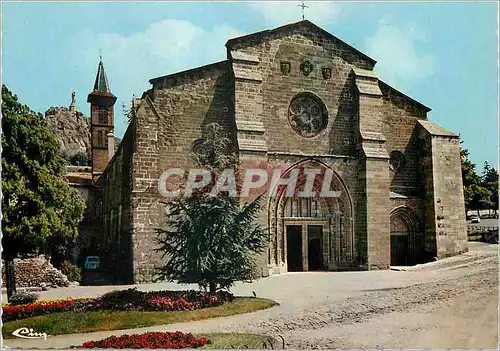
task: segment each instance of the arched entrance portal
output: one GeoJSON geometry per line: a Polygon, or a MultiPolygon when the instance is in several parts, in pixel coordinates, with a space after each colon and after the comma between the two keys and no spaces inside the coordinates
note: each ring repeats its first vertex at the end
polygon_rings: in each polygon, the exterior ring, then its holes
{"type": "MultiPolygon", "coordinates": [[[[308,197],[303,197],[299,194],[303,190],[305,182],[299,175],[296,190],[292,196],[285,194],[285,187],[279,191],[271,192],[269,207],[269,221],[270,235],[269,258],[270,265],[275,267],[278,272],[295,271],[326,270],[339,270],[351,267],[354,261],[354,244],[352,206],[348,192],[341,179],[335,173],[330,170],[333,175],[329,190],[336,192],[337,196],[327,197],[316,196],[308,197]]],[[[284,174],[283,179],[292,169],[319,169],[323,172],[329,168],[320,162],[309,160],[289,168],[284,174]]],[[[313,184],[313,192],[320,195],[322,188],[322,182],[313,184]]]]}
{"type": "Polygon", "coordinates": [[[391,265],[396,266],[401,266],[412,265],[420,262],[423,249],[423,241],[418,229],[418,221],[413,211],[404,206],[397,208],[391,212],[390,220],[391,252],[391,265]]]}

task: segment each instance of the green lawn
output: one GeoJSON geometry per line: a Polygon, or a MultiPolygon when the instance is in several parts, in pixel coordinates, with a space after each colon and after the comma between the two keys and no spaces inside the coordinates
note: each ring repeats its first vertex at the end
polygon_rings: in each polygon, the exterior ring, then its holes
{"type": "Polygon", "coordinates": [[[210,334],[196,335],[199,336],[204,336],[208,338],[211,342],[210,344],[206,344],[202,349],[269,349],[276,347],[274,339],[270,337],[262,335],[254,334],[228,333],[223,334],[210,334]],[[273,342],[273,347],[271,347],[270,342],[273,342]]]}
{"type": "Polygon", "coordinates": [[[278,305],[275,301],[259,298],[237,297],[233,301],[220,306],[191,311],[167,312],[114,311],[82,312],[61,312],[3,323],[2,333],[4,338],[14,338],[11,333],[19,328],[24,327],[32,328],[40,333],[44,332],[50,335],[54,335],[126,329],[136,328],[157,325],[185,322],[240,314],[269,308],[278,305]]]}

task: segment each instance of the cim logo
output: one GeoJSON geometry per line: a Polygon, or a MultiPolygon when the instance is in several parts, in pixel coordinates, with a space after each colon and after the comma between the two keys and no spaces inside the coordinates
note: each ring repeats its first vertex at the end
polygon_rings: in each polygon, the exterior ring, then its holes
{"type": "Polygon", "coordinates": [[[12,332],[12,335],[20,338],[31,339],[42,339],[46,340],[48,335],[45,333],[41,333],[35,332],[33,328],[22,327],[12,332]]]}

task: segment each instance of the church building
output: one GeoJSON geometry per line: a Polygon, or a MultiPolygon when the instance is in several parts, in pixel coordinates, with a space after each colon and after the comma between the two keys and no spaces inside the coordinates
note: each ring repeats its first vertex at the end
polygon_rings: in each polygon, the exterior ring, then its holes
{"type": "Polygon", "coordinates": [[[203,135],[204,127],[215,122],[222,126],[234,145],[242,168],[277,168],[289,171],[306,167],[333,171],[331,186],[340,196],[329,198],[288,197],[280,193],[266,195],[259,221],[268,231],[268,251],[258,259],[261,276],[297,271],[328,271],[388,269],[392,266],[411,265],[467,252],[467,237],[459,144],[459,137],[428,120],[430,108],[399,91],[377,76],[373,59],[307,20],[231,39],[226,44],[228,58],[219,62],[151,79],[151,88],[134,101],[133,115],[121,142],[115,149],[112,136],[114,120],[113,111],[116,97],[112,94],[101,61],[93,91],[88,98],[91,108],[92,176],[101,194],[95,206],[104,227],[100,239],[102,246],[107,248],[118,280],[137,283],[152,281],[156,267],[161,265],[161,254],[156,251],[156,229],[163,225],[165,210],[158,188],[158,181],[165,169],[194,167],[190,152],[203,135]]]}

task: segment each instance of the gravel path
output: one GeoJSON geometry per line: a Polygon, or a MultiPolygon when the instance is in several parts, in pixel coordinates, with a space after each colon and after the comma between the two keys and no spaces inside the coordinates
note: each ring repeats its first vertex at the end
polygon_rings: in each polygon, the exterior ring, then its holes
{"type": "MultiPolygon", "coordinates": [[[[201,333],[210,332],[246,332],[261,333],[275,336],[280,335],[285,339],[287,348],[341,348],[346,349],[371,348],[496,348],[498,335],[498,245],[490,245],[471,243],[469,252],[463,255],[411,268],[406,271],[389,271],[289,274],[263,279],[252,284],[238,284],[233,291],[238,295],[251,295],[253,290],[260,296],[277,300],[281,305],[271,309],[248,314],[195,322],[143,328],[132,331],[106,332],[52,337],[47,340],[46,347],[65,347],[85,341],[116,334],[162,330],[178,330],[201,333]]],[[[35,345],[23,340],[7,341],[9,347],[45,347],[39,343],[35,345]]],[[[155,290],[175,287],[168,284],[149,284],[140,286],[141,290],[155,290]]],[[[92,296],[87,287],[80,287],[80,296],[92,296]]],[[[45,292],[54,295],[66,295],[67,290],[45,292]]],[[[103,291],[114,287],[99,287],[93,294],[99,295],[103,291]]]]}

